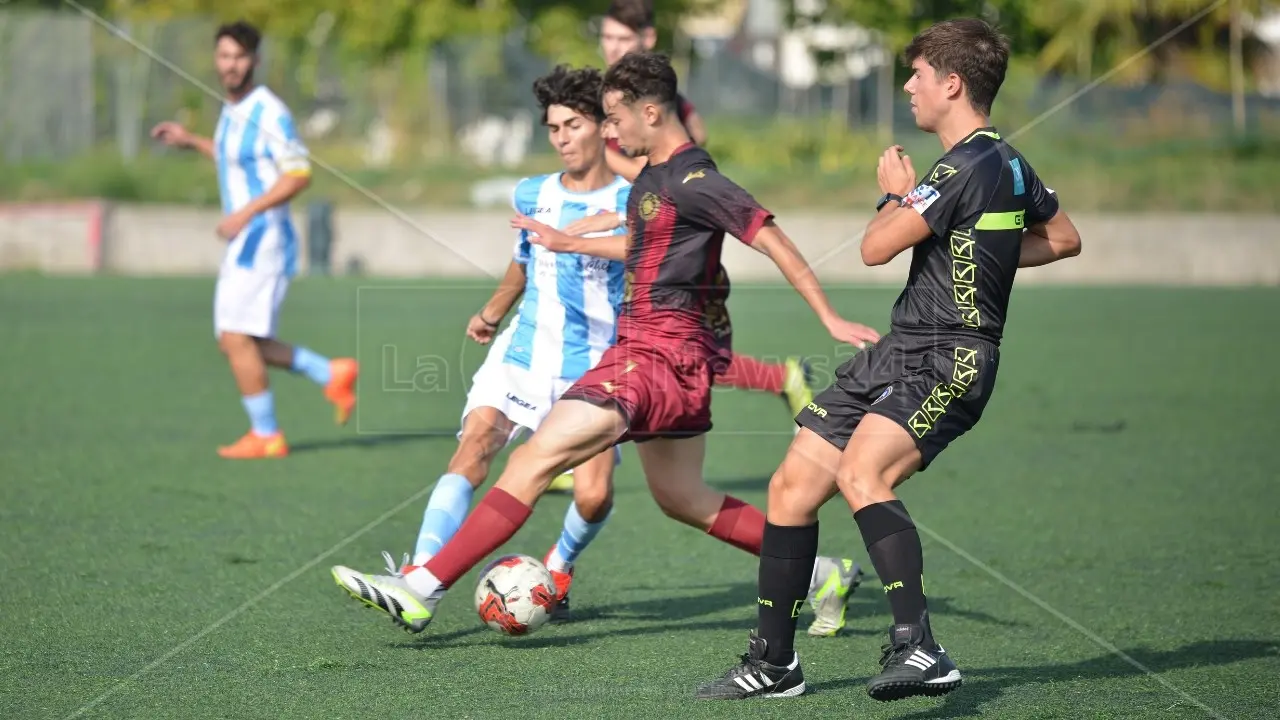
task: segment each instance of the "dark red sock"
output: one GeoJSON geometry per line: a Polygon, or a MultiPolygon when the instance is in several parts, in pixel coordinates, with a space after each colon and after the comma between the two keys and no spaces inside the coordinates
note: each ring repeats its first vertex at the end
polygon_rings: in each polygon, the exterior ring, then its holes
{"type": "Polygon", "coordinates": [[[724,373],[717,377],[718,384],[731,386],[735,388],[781,394],[784,388],[786,373],[786,365],[764,362],[752,357],[734,353],[729,365],[724,373]]]}
{"type": "Polygon", "coordinates": [[[721,508],[708,532],[712,536],[755,555],[760,555],[766,520],[765,515],[755,507],[730,496],[726,496],[721,508]]]}
{"type": "Polygon", "coordinates": [[[509,540],[527,520],[533,510],[503,490],[495,488],[488,492],[464,522],[452,539],[423,566],[447,589],[484,558],[509,540]]]}

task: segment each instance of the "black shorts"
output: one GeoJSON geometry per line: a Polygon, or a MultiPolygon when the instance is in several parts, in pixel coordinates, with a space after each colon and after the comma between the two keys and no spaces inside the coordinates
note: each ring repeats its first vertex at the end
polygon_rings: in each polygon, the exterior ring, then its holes
{"type": "Polygon", "coordinates": [[[999,346],[971,336],[889,333],[871,348],[859,353],[837,369],[834,383],[815,397],[813,402],[796,416],[796,421],[843,451],[860,420],[869,412],[889,418],[908,431],[922,455],[923,471],[940,452],[977,423],[993,391],[999,362],[999,346]]]}

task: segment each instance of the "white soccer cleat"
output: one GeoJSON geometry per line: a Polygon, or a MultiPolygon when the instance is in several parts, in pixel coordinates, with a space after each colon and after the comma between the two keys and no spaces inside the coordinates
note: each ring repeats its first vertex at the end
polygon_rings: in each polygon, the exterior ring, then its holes
{"type": "Polygon", "coordinates": [[[330,570],[335,582],[353,597],[369,607],[387,613],[396,624],[413,633],[422,632],[431,622],[435,609],[445,592],[441,587],[428,596],[423,596],[412,589],[403,575],[398,571],[391,575],[368,575],[344,566],[335,566],[330,570]]]}
{"type": "Polygon", "coordinates": [[[812,636],[828,637],[836,635],[846,624],[847,599],[861,582],[862,574],[860,566],[852,560],[827,557],[819,557],[816,561],[809,596],[809,603],[815,613],[815,618],[809,627],[807,633],[812,636]]]}

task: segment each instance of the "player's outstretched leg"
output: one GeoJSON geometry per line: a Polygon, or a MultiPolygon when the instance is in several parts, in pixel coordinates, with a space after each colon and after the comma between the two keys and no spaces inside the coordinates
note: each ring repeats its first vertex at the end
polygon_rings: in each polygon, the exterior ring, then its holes
{"type": "Polygon", "coordinates": [[[748,356],[735,353],[723,373],[717,377],[717,383],[741,389],[773,393],[782,397],[786,403],[791,416],[795,416],[813,400],[811,369],[803,359],[794,357],[786,359],[783,363],[770,363],[748,356]]]}
{"type": "MultiPolygon", "coordinates": [[[[657,439],[638,444],[637,448],[652,495],[665,515],[701,530],[720,540],[759,556],[766,525],[765,515],[755,507],[710,487],[703,481],[702,464],[705,453],[705,435],[681,439],[657,439]]],[[[833,636],[844,626],[847,601],[861,576],[861,570],[852,560],[823,557],[810,561],[806,568],[808,595],[816,616],[810,633],[817,636],[833,636]]],[[[830,449],[824,441],[816,441],[830,449]]]]}
{"type": "Polygon", "coordinates": [[[302,346],[293,346],[271,339],[263,339],[258,342],[263,357],[268,365],[303,375],[323,388],[326,399],[335,406],[335,422],[340,425],[347,424],[356,403],[355,387],[358,379],[358,362],[352,358],[340,358],[330,359],[302,346]]]}
{"type": "Polygon", "coordinates": [[[439,478],[429,498],[417,538],[412,560],[408,555],[397,565],[392,554],[383,552],[389,580],[379,585],[378,576],[365,574],[346,568],[334,568],[333,577],[340,587],[369,606],[380,609],[395,602],[401,606],[396,612],[411,630],[424,628],[430,617],[430,611],[425,602],[419,601],[403,581],[404,574],[414,567],[423,565],[454,536],[466,517],[471,503],[473,491],[487,479],[491,461],[511,439],[517,426],[496,407],[476,407],[465,416],[458,446],[448,465],[446,473],[439,478]]]}
{"type": "Polygon", "coordinates": [[[448,543],[422,566],[406,566],[402,575],[367,575],[342,566],[331,568],[335,581],[357,599],[390,615],[394,622],[411,632],[422,632],[433,619],[435,609],[447,589],[484,558],[509,540],[527,520],[536,501],[554,476],[568,467],[577,466],[607,449],[626,431],[625,418],[616,408],[602,407],[578,400],[560,400],[555,403],[538,431],[513,453],[499,482],[487,493],[448,543]]]}
{"type": "Polygon", "coordinates": [[[576,560],[603,528],[612,511],[612,483],[616,448],[609,448],[578,468],[574,488],[574,500],[567,509],[561,534],[557,542],[545,555],[544,564],[551,573],[557,589],[557,602],[552,615],[552,621],[567,621],[571,617],[569,595],[576,560]]]}
{"type": "MultiPolygon", "coordinates": [[[[720,678],[698,688],[696,697],[702,699],[743,699],[757,697],[790,697],[804,693],[805,684],[794,640],[800,610],[808,596],[812,599],[819,536],[817,510],[836,493],[835,469],[839,460],[839,450],[807,429],[801,429],[769,484],[769,516],[764,529],[758,575],[758,622],[756,631],[750,635],[747,653],[720,678]]],[[[842,625],[844,611],[842,599],[837,612],[842,625]]]]}
{"type": "Polygon", "coordinates": [[[276,420],[273,395],[269,387],[265,361],[255,338],[245,334],[224,331],[219,333],[218,340],[219,348],[227,359],[241,395],[243,405],[250,422],[250,430],[233,444],[218,448],[218,453],[221,457],[231,459],[254,459],[286,457],[290,451],[276,420]]]}
{"type": "Polygon", "coordinates": [[[911,435],[894,421],[871,413],[858,424],[842,457],[837,475],[838,486],[851,508],[892,610],[895,619],[880,661],[883,670],[868,682],[867,691],[874,700],[891,701],[919,695],[939,696],[958,688],[963,682],[958,668],[932,635],[923,588],[923,555],[919,535],[902,502],[892,490],[920,467],[922,457],[911,435]]]}

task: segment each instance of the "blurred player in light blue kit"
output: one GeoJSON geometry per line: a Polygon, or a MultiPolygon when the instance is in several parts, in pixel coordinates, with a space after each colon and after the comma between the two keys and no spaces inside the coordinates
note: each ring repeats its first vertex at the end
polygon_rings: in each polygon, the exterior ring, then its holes
{"type": "Polygon", "coordinates": [[[353,358],[328,359],[304,347],[292,347],[275,340],[278,312],[297,267],[298,243],[288,204],[310,184],[308,153],[297,134],[289,110],[277,96],[254,80],[260,34],[253,26],[239,22],[220,27],[215,36],[215,63],[226,98],[214,138],[198,137],[176,122],[162,122],[153,129],[152,136],[171,146],[195,149],[216,162],[224,216],[215,230],[228,243],[216,286],[214,305],[214,333],[236,380],[251,427],[249,432],[230,446],[219,448],[219,455],[236,460],[287,456],[288,446],[276,422],[273,398],[267,378],[267,365],[299,372],[323,387],[326,398],[335,405],[338,423],[346,423],[354,406],[358,366],[353,358]]]}
{"type": "MultiPolygon", "coordinates": [[[[617,316],[624,289],[624,262],[570,252],[553,252],[532,242],[527,230],[517,234],[512,262],[490,300],[469,320],[467,334],[473,341],[491,346],[483,366],[475,374],[463,413],[458,447],[430,496],[412,558],[406,558],[402,565],[422,565],[454,536],[469,511],[474,490],[486,482],[493,458],[510,442],[537,429],[558,397],[599,360],[616,339],[617,316]],[[519,307],[511,323],[499,334],[497,328],[519,299],[519,307]]],[[[562,160],[565,171],[520,180],[512,195],[516,213],[560,229],[591,214],[624,212],[631,185],[608,169],[601,126],[600,73],[593,69],[570,70],[560,66],[534,83],[533,91],[543,112],[550,142],[562,160]]],[[[574,561],[601,529],[612,508],[612,475],[620,453],[613,447],[578,467],[573,502],[568,508],[562,535],[543,560],[557,582],[557,618],[566,617],[574,561]]],[[[360,597],[359,573],[334,571],[339,583],[360,597]]],[[[601,236],[626,234],[622,227],[580,238],[586,244],[601,236]]],[[[394,575],[402,571],[387,554],[388,570],[394,575]]]]}

